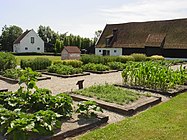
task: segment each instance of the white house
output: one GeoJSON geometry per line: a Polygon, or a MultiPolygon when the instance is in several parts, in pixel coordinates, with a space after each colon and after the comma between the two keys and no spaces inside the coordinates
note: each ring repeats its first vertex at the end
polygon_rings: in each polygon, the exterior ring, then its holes
{"type": "Polygon", "coordinates": [[[44,41],[38,36],[36,32],[32,29],[33,30],[27,30],[14,41],[13,46],[13,52],[19,53],[28,52],[36,52],[40,53],[44,52],[44,41]]]}
{"type": "Polygon", "coordinates": [[[80,55],[81,53],[80,49],[76,46],[65,46],[61,53],[61,58],[62,60],[69,59],[80,59],[80,55]]]}
{"type": "Polygon", "coordinates": [[[100,37],[97,43],[96,42],[95,53],[97,55],[101,55],[106,56],[104,55],[114,56],[118,56],[122,55],[122,48],[120,47],[113,47],[113,44],[116,42],[117,38],[118,30],[116,29],[114,29],[112,33],[113,34],[111,34],[107,36],[103,39],[102,38],[102,34],[100,37]],[[103,42],[103,44],[101,45],[98,44],[101,42],[103,42]]]}

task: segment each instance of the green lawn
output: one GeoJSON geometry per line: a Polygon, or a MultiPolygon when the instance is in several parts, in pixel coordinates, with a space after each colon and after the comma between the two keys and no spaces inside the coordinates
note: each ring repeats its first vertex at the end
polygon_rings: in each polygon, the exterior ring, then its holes
{"type": "Polygon", "coordinates": [[[16,57],[17,65],[20,65],[20,60],[23,59],[33,59],[38,57],[47,58],[51,60],[53,62],[59,60],[61,60],[61,56],[46,56],[44,55],[40,56],[32,55],[34,56],[30,55],[32,56],[14,56],[16,57]]]}
{"type": "Polygon", "coordinates": [[[95,130],[80,137],[78,138],[81,140],[187,140],[187,92],[176,97],[165,103],[156,106],[152,108],[133,117],[131,117],[115,124],[111,124],[103,128],[95,130]]]}
{"type": "Polygon", "coordinates": [[[114,86],[115,85],[111,85],[105,84],[107,85],[96,85],[86,88],[82,90],[75,91],[76,94],[78,94],[90,97],[94,97],[101,100],[114,103],[121,104],[127,104],[136,100],[140,97],[140,94],[136,92],[134,92],[130,90],[126,90],[122,88],[114,86]]]}

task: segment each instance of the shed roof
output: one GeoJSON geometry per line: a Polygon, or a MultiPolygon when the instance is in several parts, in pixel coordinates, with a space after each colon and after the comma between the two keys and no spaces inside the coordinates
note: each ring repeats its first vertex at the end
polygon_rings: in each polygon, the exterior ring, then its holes
{"type": "Polygon", "coordinates": [[[20,43],[20,41],[32,30],[27,30],[17,38],[14,42],[14,44],[16,44],[20,43]]]}
{"type": "Polygon", "coordinates": [[[65,46],[64,49],[69,53],[81,53],[80,49],[76,46],[65,46]]]}

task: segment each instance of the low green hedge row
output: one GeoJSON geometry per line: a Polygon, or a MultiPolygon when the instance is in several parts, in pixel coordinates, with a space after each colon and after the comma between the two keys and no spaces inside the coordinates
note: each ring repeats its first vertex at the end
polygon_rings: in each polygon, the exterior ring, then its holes
{"type": "Polygon", "coordinates": [[[16,67],[16,61],[15,56],[9,53],[1,52],[0,53],[0,71],[3,71],[7,69],[14,68],[16,67]]]}
{"type": "Polygon", "coordinates": [[[52,61],[47,58],[36,58],[34,59],[23,60],[22,58],[21,63],[21,68],[23,68],[23,69],[27,67],[29,67],[33,70],[38,70],[47,69],[47,67],[51,66],[52,62],[52,61]]]}

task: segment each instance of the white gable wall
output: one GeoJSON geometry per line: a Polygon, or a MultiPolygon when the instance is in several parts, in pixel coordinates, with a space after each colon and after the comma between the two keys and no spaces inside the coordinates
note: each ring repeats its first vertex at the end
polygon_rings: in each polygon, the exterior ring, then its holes
{"type": "Polygon", "coordinates": [[[122,48],[95,48],[95,54],[98,55],[103,55],[103,52],[104,50],[109,51],[110,56],[121,56],[122,54],[122,48]]]}
{"type": "Polygon", "coordinates": [[[44,52],[44,42],[37,34],[34,30],[31,30],[20,42],[19,44],[14,44],[13,49],[14,52],[22,53],[23,52],[36,52],[40,53],[44,52]],[[34,37],[34,43],[31,43],[31,37],[34,37]]]}

